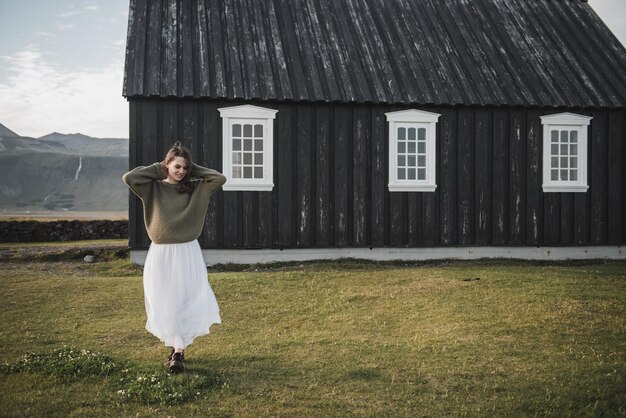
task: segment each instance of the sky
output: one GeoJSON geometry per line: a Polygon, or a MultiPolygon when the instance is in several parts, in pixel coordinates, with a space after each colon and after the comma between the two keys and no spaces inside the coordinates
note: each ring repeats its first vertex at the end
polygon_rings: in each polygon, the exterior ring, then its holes
{"type": "MultiPolygon", "coordinates": [[[[0,109],[0,123],[22,136],[39,137],[53,132],[78,133],[101,138],[128,138],[128,104],[122,96],[123,71],[129,0],[0,0],[0,109]]],[[[626,0],[588,0],[591,6],[624,45],[626,45],[626,0]]]]}

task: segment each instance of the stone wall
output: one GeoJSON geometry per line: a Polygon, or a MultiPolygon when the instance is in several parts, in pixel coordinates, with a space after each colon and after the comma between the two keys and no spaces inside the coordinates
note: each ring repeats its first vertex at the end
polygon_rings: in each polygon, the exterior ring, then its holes
{"type": "Polygon", "coordinates": [[[124,220],[119,221],[103,220],[101,221],[50,221],[46,222],[32,221],[0,221],[0,242],[50,242],[103,239],[122,239],[128,237],[128,221],[124,220]]]}

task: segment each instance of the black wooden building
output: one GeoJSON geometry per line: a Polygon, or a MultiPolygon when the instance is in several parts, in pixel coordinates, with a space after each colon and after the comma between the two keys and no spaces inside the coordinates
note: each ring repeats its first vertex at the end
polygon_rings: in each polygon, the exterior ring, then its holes
{"type": "MultiPolygon", "coordinates": [[[[191,149],[196,162],[225,172],[229,185],[212,199],[200,243],[213,263],[226,254],[271,254],[298,249],[329,256],[348,256],[388,250],[394,259],[435,249],[469,253],[478,249],[502,249],[513,257],[525,248],[607,249],[620,257],[626,238],[626,51],[584,0],[131,0],[123,93],[130,105],[130,167],[160,161],[171,143],[182,139],[191,149]]],[[[130,246],[139,255],[150,244],[142,224],[141,202],[131,195],[130,216],[130,246]]]]}

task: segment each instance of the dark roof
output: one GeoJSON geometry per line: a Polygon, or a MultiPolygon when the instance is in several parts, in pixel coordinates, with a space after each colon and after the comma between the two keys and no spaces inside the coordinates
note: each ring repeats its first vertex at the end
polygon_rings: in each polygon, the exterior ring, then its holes
{"type": "Polygon", "coordinates": [[[131,0],[123,96],[196,97],[242,99],[429,104],[440,105],[500,105],[586,107],[626,107],[626,51],[586,2],[577,0],[183,0],[131,0]]]}

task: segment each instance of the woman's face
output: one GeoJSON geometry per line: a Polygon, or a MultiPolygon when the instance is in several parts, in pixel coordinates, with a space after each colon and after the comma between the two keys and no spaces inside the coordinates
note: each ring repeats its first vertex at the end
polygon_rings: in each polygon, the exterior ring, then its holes
{"type": "Polygon", "coordinates": [[[188,165],[186,159],[177,156],[171,161],[167,164],[168,174],[168,179],[170,182],[177,183],[181,181],[185,176],[189,170],[188,165]]]}

